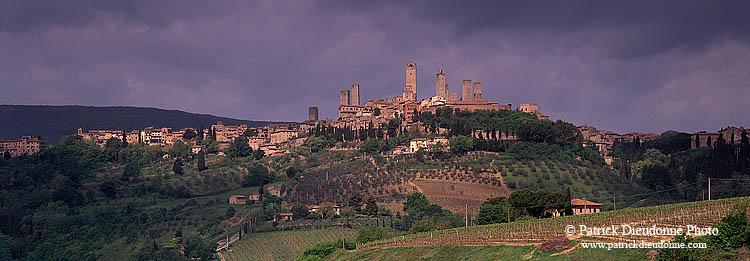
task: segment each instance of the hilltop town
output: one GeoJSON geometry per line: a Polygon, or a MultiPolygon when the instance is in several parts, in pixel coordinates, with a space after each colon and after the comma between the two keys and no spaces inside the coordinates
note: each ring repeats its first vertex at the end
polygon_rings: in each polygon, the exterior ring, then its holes
{"type": "MultiPolygon", "coordinates": [[[[60,240],[58,235],[104,231],[100,237],[76,237],[69,242],[63,240],[59,248],[72,248],[77,244],[107,245],[121,244],[136,250],[125,253],[111,250],[81,251],[76,257],[83,260],[89,255],[113,260],[155,255],[157,249],[177,255],[193,255],[183,249],[199,248],[207,260],[215,253],[230,259],[296,258],[314,244],[339,239],[358,243],[349,247],[342,241],[335,243],[349,249],[411,244],[405,238],[419,238],[424,245],[445,243],[431,235],[459,227],[482,234],[473,241],[458,232],[452,242],[467,244],[495,242],[497,236],[512,242],[539,242],[560,234],[560,226],[579,215],[592,216],[592,220],[617,216],[622,223],[639,222],[638,215],[620,215],[625,211],[653,205],[734,197],[731,201],[701,204],[698,210],[692,205],[678,205],[669,216],[672,224],[689,216],[686,211],[695,211],[704,224],[715,224],[741,196],[748,196],[744,181],[750,173],[750,145],[745,128],[727,127],[715,132],[618,133],[551,119],[535,103],[503,104],[483,98],[483,83],[462,79],[460,97],[449,89],[444,69],[437,69],[434,96],[417,96],[417,63],[407,62],[401,95],[362,101],[359,83],[339,92],[338,108],[338,119],[320,119],[317,105],[307,108],[307,121],[258,125],[216,123],[185,128],[158,126],[127,130],[78,128],[55,144],[47,144],[38,135],[0,141],[0,175],[9,182],[0,186],[11,193],[0,195],[13,205],[3,210],[14,238],[21,238],[28,232],[29,222],[52,240],[60,240]],[[293,252],[276,245],[275,235],[303,238],[293,252]],[[530,219],[552,225],[536,228],[540,233],[521,233],[530,219]],[[510,223],[507,231],[490,233],[481,229],[494,229],[495,223],[510,223]],[[49,226],[40,226],[36,217],[41,214],[49,216],[49,226]],[[358,240],[373,229],[381,236],[358,240]],[[35,190],[51,195],[41,200],[35,190]],[[248,232],[259,235],[242,239],[248,232]]],[[[41,259],[58,259],[57,252],[34,249],[23,253],[41,259]]],[[[48,242],[44,236],[34,242],[48,242]]],[[[650,214],[638,214],[652,220],[650,214]]]]}

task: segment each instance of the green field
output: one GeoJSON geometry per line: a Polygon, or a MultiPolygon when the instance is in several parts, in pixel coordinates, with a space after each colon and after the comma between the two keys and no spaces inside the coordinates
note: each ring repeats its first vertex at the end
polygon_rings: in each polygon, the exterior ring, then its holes
{"type": "Polygon", "coordinates": [[[305,230],[287,231],[249,234],[242,239],[233,244],[229,251],[223,253],[227,260],[292,260],[297,258],[309,247],[315,244],[325,242],[335,241],[343,239],[348,240],[353,240],[356,236],[357,232],[352,230],[341,230],[330,229],[326,230],[305,230]]]}
{"type": "Polygon", "coordinates": [[[537,246],[533,245],[517,246],[502,245],[480,246],[445,245],[437,246],[418,246],[381,248],[347,251],[339,251],[330,256],[327,260],[427,260],[524,260],[528,259],[535,260],[647,260],[646,251],[642,250],[629,250],[615,249],[611,250],[601,249],[584,249],[577,247],[571,251],[553,256],[560,251],[542,253],[536,252],[537,246]]]}

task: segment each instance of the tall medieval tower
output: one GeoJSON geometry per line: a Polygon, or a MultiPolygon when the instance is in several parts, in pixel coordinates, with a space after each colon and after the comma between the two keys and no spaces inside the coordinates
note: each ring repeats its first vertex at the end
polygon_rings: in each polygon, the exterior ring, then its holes
{"type": "Polygon", "coordinates": [[[439,67],[438,74],[437,72],[436,79],[436,96],[442,97],[445,99],[449,98],[448,97],[448,86],[446,83],[446,76],[442,67],[439,67]]]}
{"type": "Polygon", "coordinates": [[[473,100],[476,101],[482,101],[482,86],[481,82],[474,82],[473,85],[473,100]]]}
{"type": "Polygon", "coordinates": [[[403,89],[403,101],[416,101],[417,97],[417,82],[416,78],[417,72],[417,68],[416,63],[412,62],[407,62],[405,72],[406,78],[406,82],[403,89]]]}
{"type": "Polygon", "coordinates": [[[474,96],[473,98],[472,80],[463,80],[462,83],[462,101],[466,102],[473,101],[474,96]]]}
{"type": "Polygon", "coordinates": [[[359,84],[352,84],[352,86],[350,94],[351,95],[350,100],[350,105],[360,105],[360,99],[359,88],[359,84]]]}

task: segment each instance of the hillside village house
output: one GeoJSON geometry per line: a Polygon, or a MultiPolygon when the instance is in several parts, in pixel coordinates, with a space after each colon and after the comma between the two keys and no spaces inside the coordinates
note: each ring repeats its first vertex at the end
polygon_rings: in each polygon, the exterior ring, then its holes
{"type": "Polygon", "coordinates": [[[231,195],[229,199],[229,204],[247,204],[247,196],[241,195],[231,195]]]}
{"type": "MultiPolygon", "coordinates": [[[[309,213],[317,213],[320,211],[320,207],[318,205],[314,205],[312,206],[308,206],[309,210],[309,213]]],[[[337,204],[333,206],[333,209],[336,215],[340,215],[341,206],[337,204]]]]}
{"type": "Polygon", "coordinates": [[[274,216],[274,221],[276,222],[280,222],[291,221],[293,218],[293,214],[291,213],[281,213],[279,214],[274,216]]]}
{"type": "Polygon", "coordinates": [[[200,153],[203,149],[203,147],[199,145],[194,145],[191,147],[191,151],[193,154],[197,154],[200,153]]]}
{"type": "MultiPolygon", "coordinates": [[[[573,215],[579,215],[596,213],[600,213],[600,208],[602,204],[597,203],[583,199],[572,199],[570,200],[573,215]]],[[[551,212],[552,217],[559,217],[564,215],[556,210],[551,212]]]]}
{"type": "Polygon", "coordinates": [[[40,151],[42,144],[41,138],[35,137],[27,136],[23,136],[16,140],[0,140],[0,158],[7,152],[9,153],[11,157],[15,157],[34,154],[40,151]]]}
{"type": "Polygon", "coordinates": [[[425,149],[427,151],[431,151],[434,146],[439,143],[443,146],[443,150],[449,150],[449,140],[444,137],[435,137],[433,138],[415,138],[410,141],[409,148],[409,152],[413,153],[421,149],[425,149]]]}
{"type": "Polygon", "coordinates": [[[597,203],[583,199],[571,199],[571,206],[573,210],[573,214],[576,215],[598,213],[600,212],[600,208],[602,204],[597,203]]]}

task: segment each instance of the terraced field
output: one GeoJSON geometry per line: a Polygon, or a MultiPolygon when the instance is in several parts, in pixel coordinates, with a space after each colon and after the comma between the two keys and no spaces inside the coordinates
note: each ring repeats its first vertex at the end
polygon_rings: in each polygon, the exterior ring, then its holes
{"type": "Polygon", "coordinates": [[[303,230],[287,231],[250,234],[235,243],[230,247],[230,251],[225,251],[222,253],[227,260],[293,260],[299,257],[305,249],[317,243],[341,240],[342,238],[346,240],[353,240],[356,236],[357,232],[353,230],[303,230]]]}
{"type": "MultiPolygon", "coordinates": [[[[394,246],[435,245],[455,244],[466,245],[483,245],[514,242],[538,243],[555,236],[566,236],[566,226],[571,225],[576,228],[580,225],[585,225],[589,227],[600,227],[619,226],[625,224],[641,228],[655,226],[662,228],[675,227],[683,227],[687,225],[693,225],[701,227],[714,226],[738,203],[745,203],[750,201],[748,197],[665,205],[605,212],[593,214],[542,219],[526,221],[451,229],[400,236],[385,240],[374,242],[364,247],[368,248],[394,246]]],[[[670,238],[655,236],[643,236],[622,235],[618,236],[591,236],[591,238],[608,241],[622,241],[635,240],[658,241],[670,238]]]]}
{"type": "Polygon", "coordinates": [[[489,184],[467,182],[447,180],[427,179],[417,178],[413,183],[417,185],[425,195],[431,203],[440,205],[442,207],[449,210],[454,213],[463,213],[468,206],[469,215],[476,216],[482,203],[487,199],[502,196],[507,196],[511,193],[507,188],[489,184]]]}

